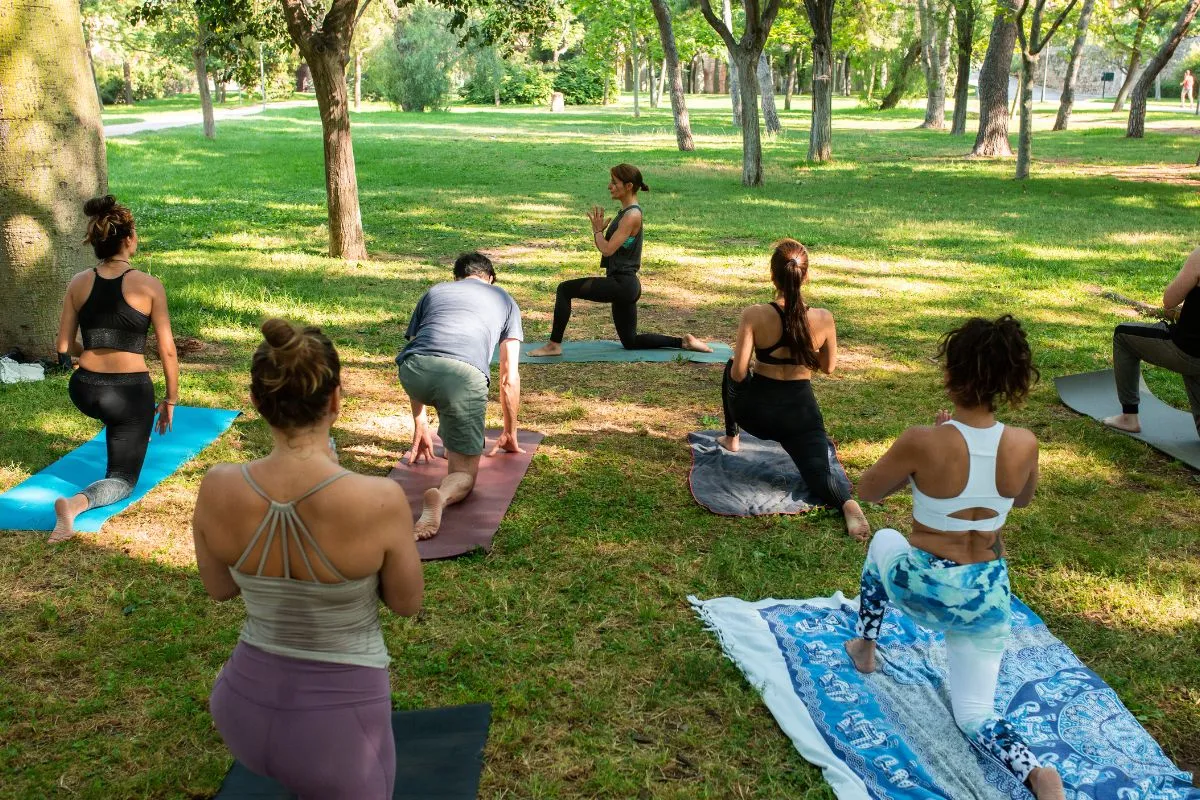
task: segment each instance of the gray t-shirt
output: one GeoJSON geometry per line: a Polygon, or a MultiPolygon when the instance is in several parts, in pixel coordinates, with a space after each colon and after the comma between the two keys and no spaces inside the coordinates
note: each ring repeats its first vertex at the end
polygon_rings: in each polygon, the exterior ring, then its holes
{"type": "Polygon", "coordinates": [[[436,284],[423,295],[413,312],[407,328],[406,337],[410,341],[396,358],[398,364],[409,355],[417,354],[437,356],[459,360],[475,366],[490,382],[490,365],[493,353],[498,343],[507,339],[524,340],[519,308],[510,295],[501,287],[473,278],[466,279],[436,284]]]}

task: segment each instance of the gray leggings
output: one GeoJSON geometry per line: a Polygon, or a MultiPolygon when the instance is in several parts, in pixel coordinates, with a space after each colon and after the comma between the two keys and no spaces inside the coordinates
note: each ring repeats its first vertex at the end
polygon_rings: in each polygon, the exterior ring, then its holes
{"type": "Polygon", "coordinates": [[[1200,434],[1200,357],[1190,355],[1179,348],[1174,342],[1169,327],[1164,323],[1122,323],[1115,328],[1113,338],[1113,358],[1117,394],[1124,413],[1138,414],[1140,398],[1140,362],[1145,362],[1168,369],[1182,376],[1198,434],[1200,434]]]}

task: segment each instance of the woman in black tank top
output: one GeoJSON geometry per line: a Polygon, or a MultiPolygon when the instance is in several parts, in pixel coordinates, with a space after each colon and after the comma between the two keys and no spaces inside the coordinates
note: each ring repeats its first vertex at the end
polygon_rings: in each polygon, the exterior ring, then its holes
{"type": "Polygon", "coordinates": [[[107,465],[105,477],[92,483],[76,495],[55,500],[56,524],[49,541],[58,542],[72,537],[75,517],[89,509],[118,502],[131,495],[140,475],[157,409],[160,434],[170,430],[178,394],[178,366],[162,283],[129,267],[138,243],[131,212],[110,195],[88,201],[83,208],[90,218],[87,238],[100,262],[95,268],[75,275],[66,293],[56,345],[61,366],[71,368],[70,352],[79,331],[83,344],[79,368],[73,372],[69,385],[70,398],[81,412],[102,422],[106,428],[107,465]],[[143,356],[150,324],[154,324],[166,385],[166,398],[156,406],[154,387],[143,356]]]}
{"type": "Polygon", "coordinates": [[[727,363],[721,385],[726,434],[718,439],[721,446],[732,451],[739,450],[739,428],[758,438],[778,442],[794,462],[805,483],[825,506],[842,512],[849,535],[864,541],[870,529],[858,503],[851,496],[851,487],[835,468],[819,405],[812,390],[810,378],[813,371],[832,372],[836,363],[836,332],[832,315],[821,309],[810,309],[804,304],[801,288],[808,275],[808,253],[802,244],[789,238],[777,243],[771,258],[771,271],[777,299],[769,304],[774,316],[760,306],[751,306],[742,313],[734,358],[727,363]],[[776,314],[781,334],[770,344],[759,347],[756,331],[772,331],[776,314]]]}
{"type": "Polygon", "coordinates": [[[637,333],[637,302],[641,294],[639,274],[643,241],[642,211],[637,202],[637,191],[649,191],[638,168],[625,163],[612,168],[608,187],[611,197],[621,203],[621,211],[609,222],[604,222],[602,209],[596,205],[588,214],[593,229],[593,243],[602,255],[601,264],[606,276],[583,278],[565,281],[558,285],[550,341],[543,347],[528,352],[529,356],[556,356],[562,354],[562,343],[571,313],[573,298],[611,304],[613,320],[622,345],[626,350],[640,349],[677,348],[711,353],[711,347],[690,334],[679,337],[637,333]]]}

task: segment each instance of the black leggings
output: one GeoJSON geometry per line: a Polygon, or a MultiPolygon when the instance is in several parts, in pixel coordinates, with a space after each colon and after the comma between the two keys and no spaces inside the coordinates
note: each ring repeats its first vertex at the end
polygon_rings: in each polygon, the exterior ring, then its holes
{"type": "Polygon", "coordinates": [[[722,385],[722,395],[726,436],[736,436],[740,428],[760,439],[776,441],[792,459],[808,487],[827,507],[839,511],[852,497],[831,468],[828,452],[828,441],[821,412],[809,380],[778,380],[759,375],[752,375],[741,382],[732,380],[730,360],[725,367],[722,385]]]}
{"type": "Polygon", "coordinates": [[[148,372],[130,373],[99,373],[80,368],[72,374],[69,385],[69,396],[77,408],[87,416],[102,421],[106,430],[107,456],[106,477],[91,484],[81,492],[89,501],[89,508],[112,504],[128,497],[136,484],[144,462],[155,414],[154,386],[148,372]]]}
{"type": "Polygon", "coordinates": [[[580,299],[611,304],[614,324],[622,346],[627,349],[683,348],[682,338],[656,334],[637,334],[637,302],[641,294],[641,286],[637,275],[623,274],[609,277],[582,278],[561,282],[557,287],[552,329],[550,340],[556,343],[562,342],[571,313],[573,299],[580,299]]]}

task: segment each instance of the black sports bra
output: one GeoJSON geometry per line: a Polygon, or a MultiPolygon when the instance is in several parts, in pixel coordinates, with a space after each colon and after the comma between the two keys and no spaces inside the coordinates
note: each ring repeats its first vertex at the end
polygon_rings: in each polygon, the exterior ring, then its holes
{"type": "Polygon", "coordinates": [[[795,357],[784,359],[771,355],[774,351],[786,345],[787,336],[784,311],[773,301],[769,305],[778,313],[783,331],[779,340],[771,346],[763,348],[755,348],[755,358],[758,363],[772,365],[782,365],[797,366],[802,365],[802,361],[795,357]]]}
{"type": "Polygon", "coordinates": [[[103,348],[139,354],[144,354],[147,333],[151,323],[150,317],[129,305],[124,297],[122,289],[123,278],[134,269],[127,270],[115,278],[103,278],[94,267],[95,276],[93,287],[87,299],[78,312],[78,319],[85,351],[103,348]]]}

